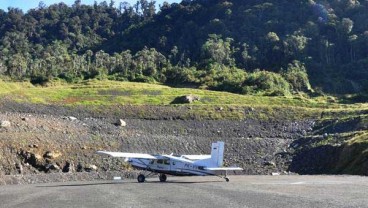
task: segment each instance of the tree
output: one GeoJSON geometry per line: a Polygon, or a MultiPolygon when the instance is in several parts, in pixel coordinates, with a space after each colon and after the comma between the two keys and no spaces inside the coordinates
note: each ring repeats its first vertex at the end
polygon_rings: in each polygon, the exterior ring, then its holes
{"type": "Polygon", "coordinates": [[[202,47],[202,57],[204,60],[205,65],[209,66],[210,65],[216,63],[222,65],[233,66],[235,61],[233,57],[232,56],[234,52],[234,49],[230,46],[234,39],[228,38],[224,40],[219,36],[215,34],[211,34],[213,35],[209,35],[209,39],[206,41],[202,47]]]}
{"type": "Polygon", "coordinates": [[[296,59],[301,59],[301,58],[303,51],[306,47],[308,42],[308,38],[301,34],[295,34],[288,36],[284,42],[285,52],[287,54],[293,58],[296,59]]]}
{"type": "Polygon", "coordinates": [[[354,25],[354,23],[351,19],[347,18],[343,18],[341,22],[340,28],[341,32],[345,35],[349,34],[352,30],[354,25]]]}

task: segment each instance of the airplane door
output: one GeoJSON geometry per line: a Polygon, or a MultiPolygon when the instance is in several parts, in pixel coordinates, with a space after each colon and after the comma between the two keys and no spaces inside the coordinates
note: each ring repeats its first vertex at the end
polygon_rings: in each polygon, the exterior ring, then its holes
{"type": "Polygon", "coordinates": [[[171,160],[168,158],[163,160],[163,165],[165,169],[166,170],[170,171],[171,169],[171,160]]]}
{"type": "Polygon", "coordinates": [[[164,159],[160,159],[156,160],[152,166],[155,169],[159,170],[170,171],[171,169],[171,163],[170,159],[166,158],[164,159]]]}

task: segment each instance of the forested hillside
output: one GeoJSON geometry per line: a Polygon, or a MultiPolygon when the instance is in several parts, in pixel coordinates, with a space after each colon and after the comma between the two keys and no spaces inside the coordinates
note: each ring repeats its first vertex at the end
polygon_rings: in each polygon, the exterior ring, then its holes
{"type": "Polygon", "coordinates": [[[288,95],[299,92],[311,93],[315,92],[340,93],[367,93],[368,86],[368,1],[360,0],[297,0],[293,1],[281,0],[185,0],[179,4],[164,3],[157,12],[154,1],[140,0],[134,5],[123,3],[117,5],[112,1],[91,5],[83,5],[80,0],[76,0],[72,7],[62,3],[47,6],[42,3],[38,7],[25,13],[19,9],[11,8],[6,11],[0,10],[0,72],[4,78],[9,77],[15,80],[29,79],[32,83],[41,84],[56,78],[64,79],[70,82],[93,78],[150,82],[158,82],[171,85],[186,85],[208,89],[221,90],[245,94],[288,95]]]}

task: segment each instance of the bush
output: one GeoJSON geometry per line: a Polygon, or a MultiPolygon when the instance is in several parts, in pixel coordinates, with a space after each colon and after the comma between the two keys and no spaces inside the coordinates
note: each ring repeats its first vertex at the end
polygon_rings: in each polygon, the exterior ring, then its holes
{"type": "Polygon", "coordinates": [[[34,85],[42,85],[42,86],[49,82],[51,80],[47,77],[42,75],[38,75],[34,76],[31,76],[30,82],[34,85]]]}
{"type": "Polygon", "coordinates": [[[290,90],[290,86],[288,82],[279,74],[271,72],[265,71],[257,71],[250,74],[244,83],[243,87],[242,89],[244,94],[256,93],[260,93],[264,95],[273,96],[286,96],[291,94],[290,90]]]}
{"type": "Polygon", "coordinates": [[[204,76],[205,72],[205,71],[198,70],[194,67],[186,68],[185,66],[184,68],[180,67],[173,67],[169,69],[168,69],[166,73],[166,78],[167,78],[166,82],[169,84],[177,85],[180,84],[194,84],[199,85],[201,82],[200,78],[204,76]]]}
{"type": "Polygon", "coordinates": [[[155,79],[152,77],[141,75],[137,76],[135,76],[134,79],[130,80],[134,82],[150,83],[157,83],[155,79]]]}
{"type": "Polygon", "coordinates": [[[297,92],[301,91],[306,92],[313,92],[312,88],[310,84],[307,72],[305,67],[304,64],[300,63],[301,62],[294,60],[296,61],[294,61],[288,65],[288,67],[286,71],[282,71],[282,76],[290,83],[293,90],[293,91],[297,92]]]}
{"type": "Polygon", "coordinates": [[[232,92],[237,93],[241,93],[242,91],[242,86],[244,82],[246,79],[247,73],[244,71],[240,69],[234,68],[229,68],[224,66],[219,70],[211,69],[202,80],[201,83],[205,86],[207,86],[207,88],[215,90],[232,92]]]}

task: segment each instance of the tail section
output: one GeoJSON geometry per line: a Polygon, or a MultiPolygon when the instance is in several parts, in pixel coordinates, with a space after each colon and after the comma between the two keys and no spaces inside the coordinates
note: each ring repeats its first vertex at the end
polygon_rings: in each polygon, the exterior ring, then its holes
{"type": "Polygon", "coordinates": [[[214,164],[218,166],[216,167],[222,167],[223,165],[223,160],[224,146],[224,142],[219,141],[215,143],[212,143],[211,155],[211,159],[213,163],[214,164]]]}

